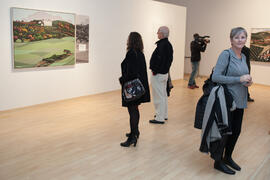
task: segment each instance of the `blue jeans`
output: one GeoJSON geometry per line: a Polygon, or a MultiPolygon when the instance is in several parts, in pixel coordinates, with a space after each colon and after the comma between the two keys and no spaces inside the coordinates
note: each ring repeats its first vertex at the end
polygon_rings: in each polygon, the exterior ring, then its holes
{"type": "Polygon", "coordinates": [[[196,85],[195,78],[198,72],[199,66],[199,61],[193,61],[195,62],[191,62],[192,66],[192,72],[190,76],[190,78],[188,84],[190,86],[196,85]]]}

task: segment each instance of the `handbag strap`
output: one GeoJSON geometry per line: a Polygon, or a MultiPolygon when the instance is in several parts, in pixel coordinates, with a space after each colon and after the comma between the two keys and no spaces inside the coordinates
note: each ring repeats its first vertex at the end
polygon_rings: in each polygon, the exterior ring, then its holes
{"type": "MultiPolygon", "coordinates": [[[[229,53],[229,56],[228,63],[224,74],[226,77],[228,69],[231,59],[231,56],[229,50],[223,50],[226,51],[229,53]]],[[[211,73],[209,79],[212,80],[212,76],[213,74],[214,68],[213,68],[211,73]]]]}
{"type": "Polygon", "coordinates": [[[227,51],[229,54],[229,58],[227,66],[225,72],[225,77],[227,75],[228,69],[231,59],[231,55],[229,51],[230,50],[224,50],[227,51]]]}

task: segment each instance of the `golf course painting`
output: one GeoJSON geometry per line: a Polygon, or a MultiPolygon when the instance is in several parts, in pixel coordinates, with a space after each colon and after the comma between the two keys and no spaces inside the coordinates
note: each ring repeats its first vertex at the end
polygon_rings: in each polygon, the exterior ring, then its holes
{"type": "Polygon", "coordinates": [[[58,12],[38,10],[19,8],[11,8],[13,31],[13,37],[12,35],[14,52],[13,57],[14,57],[13,66],[16,69],[28,68],[51,67],[56,66],[75,65],[75,14],[58,12]]]}

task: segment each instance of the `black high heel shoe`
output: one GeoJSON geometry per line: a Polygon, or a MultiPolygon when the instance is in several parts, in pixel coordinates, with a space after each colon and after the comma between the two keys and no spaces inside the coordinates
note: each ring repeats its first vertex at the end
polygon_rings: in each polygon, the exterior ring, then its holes
{"type": "MultiPolygon", "coordinates": [[[[137,132],[135,135],[136,138],[139,139],[140,133],[141,132],[137,132]]],[[[132,133],[126,133],[126,137],[129,137],[131,134],[132,133]]]]}
{"type": "Polygon", "coordinates": [[[130,135],[126,141],[119,144],[124,147],[128,147],[133,144],[135,148],[137,143],[137,139],[134,135],[130,135]]]}

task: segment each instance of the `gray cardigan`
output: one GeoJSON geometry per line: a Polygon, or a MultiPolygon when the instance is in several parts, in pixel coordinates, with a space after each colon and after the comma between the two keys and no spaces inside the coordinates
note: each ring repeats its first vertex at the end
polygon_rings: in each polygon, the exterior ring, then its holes
{"type": "Polygon", "coordinates": [[[236,103],[236,107],[241,109],[246,108],[247,108],[247,88],[244,84],[240,82],[240,76],[247,74],[249,74],[249,72],[246,61],[246,58],[244,54],[241,54],[242,58],[241,59],[237,58],[237,57],[231,48],[230,47],[229,51],[223,51],[220,55],[219,57],[212,76],[212,81],[219,83],[226,84],[236,103]],[[225,73],[229,60],[229,55],[230,57],[230,63],[228,69],[227,74],[225,77],[225,73]]]}

